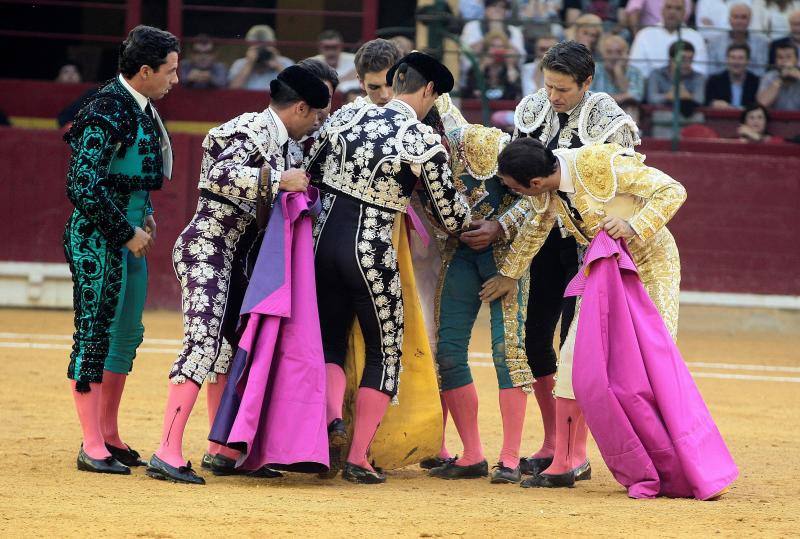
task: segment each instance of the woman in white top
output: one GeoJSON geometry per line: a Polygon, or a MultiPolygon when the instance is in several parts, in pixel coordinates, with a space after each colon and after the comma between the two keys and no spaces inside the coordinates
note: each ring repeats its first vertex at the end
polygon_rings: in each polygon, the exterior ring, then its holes
{"type": "Polygon", "coordinates": [[[752,9],[753,15],[750,30],[764,32],[768,39],[773,40],[787,36],[790,32],[790,28],[788,17],[793,11],[800,10],[800,1],[796,0],[752,0],[752,9]]]}

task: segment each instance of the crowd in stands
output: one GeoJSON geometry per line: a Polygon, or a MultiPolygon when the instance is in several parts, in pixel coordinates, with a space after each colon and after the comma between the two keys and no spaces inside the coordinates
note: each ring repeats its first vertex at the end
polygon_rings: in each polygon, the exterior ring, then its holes
{"type": "MultiPolygon", "coordinates": [[[[460,0],[460,10],[464,23],[460,45],[476,54],[476,65],[462,59],[462,95],[472,97],[481,95],[474,72],[481,70],[485,81],[484,93],[490,99],[518,100],[544,86],[539,61],[546,50],[559,40],[572,39],[584,44],[595,56],[596,70],[591,89],[608,93],[624,108],[635,115],[642,104],[663,108],[662,120],[670,120],[676,99],[681,115],[688,121],[703,121],[699,107],[743,110],[740,139],[747,141],[771,141],[765,130],[769,111],[800,111],[800,1],[776,0],[460,0]]],[[[492,122],[506,128],[513,118],[511,111],[493,113],[492,122]]],[[[654,122],[660,117],[656,109],[654,122]]]]}
{"type": "MultiPolygon", "coordinates": [[[[703,121],[699,107],[742,110],[741,140],[766,140],[767,111],[800,111],[800,0],[460,0],[461,47],[472,54],[461,54],[460,96],[470,98],[517,101],[543,87],[544,82],[539,63],[544,53],[559,40],[572,39],[584,44],[595,55],[596,71],[590,89],[609,93],[622,107],[636,117],[642,104],[666,108],[664,118],[670,115],[677,99],[679,113],[689,121],[703,121]],[[749,122],[750,115],[761,118],[749,122]]],[[[281,70],[295,62],[279,52],[275,31],[268,25],[255,25],[245,34],[245,54],[228,65],[219,60],[214,39],[204,34],[191,39],[180,65],[181,85],[192,88],[265,90],[281,70]]],[[[354,53],[346,50],[344,38],[337,30],[326,30],[317,37],[318,58],[337,71],[344,103],[364,94],[355,75],[354,53]]],[[[80,67],[73,63],[62,66],[56,81],[64,83],[82,82],[80,67]]],[[[514,119],[512,111],[495,112],[491,121],[504,128],[514,119]]],[[[391,38],[404,53],[410,52],[415,44],[405,36],[391,38]]]]}

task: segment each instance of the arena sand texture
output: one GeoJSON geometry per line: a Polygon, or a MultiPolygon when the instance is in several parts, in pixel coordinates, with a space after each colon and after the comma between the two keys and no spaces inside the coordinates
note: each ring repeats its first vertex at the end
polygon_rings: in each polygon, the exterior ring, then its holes
{"type": "MultiPolygon", "coordinates": [[[[127,477],[104,476],[75,471],[75,459],[80,441],[79,428],[65,375],[72,313],[61,311],[1,310],[0,356],[4,377],[0,400],[1,421],[0,448],[0,537],[132,536],[157,538],[206,536],[427,537],[547,536],[656,537],[797,536],[800,532],[800,312],[683,307],[679,345],[741,470],[741,477],[723,499],[713,502],[665,499],[633,501],[612,478],[592,443],[589,450],[595,477],[573,489],[522,489],[514,485],[491,485],[488,480],[444,481],[430,478],[416,466],[392,472],[386,485],[365,486],[295,474],[280,479],[218,478],[206,474],[206,487],[185,486],[151,480],[140,467],[127,477]]],[[[147,312],[146,339],[123,400],[121,422],[122,437],[147,458],[157,446],[167,387],[166,375],[181,336],[180,316],[173,312],[147,312]]],[[[476,366],[474,372],[481,400],[480,421],[487,457],[492,464],[502,444],[495,375],[492,368],[476,366]]],[[[201,398],[186,433],[186,452],[198,469],[208,425],[205,404],[201,398]]],[[[541,439],[541,427],[534,399],[530,399],[523,451],[531,451],[541,439]]],[[[487,363],[488,331],[484,312],[472,344],[475,361],[487,363]]],[[[452,451],[461,449],[452,425],[448,433],[452,451]]]]}

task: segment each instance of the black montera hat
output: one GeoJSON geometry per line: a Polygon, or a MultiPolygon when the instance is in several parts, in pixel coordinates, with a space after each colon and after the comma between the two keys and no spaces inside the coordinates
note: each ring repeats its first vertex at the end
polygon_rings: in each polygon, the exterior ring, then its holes
{"type": "MultiPolygon", "coordinates": [[[[293,65],[286,68],[279,73],[276,80],[285,84],[297,93],[310,107],[319,109],[327,107],[331,96],[327,86],[316,76],[308,70],[298,65],[293,65]]],[[[273,93],[278,89],[274,80],[270,84],[270,89],[273,93]]]]}
{"type": "Polygon", "coordinates": [[[412,67],[417,71],[428,81],[434,83],[434,90],[440,95],[452,91],[454,84],[454,80],[453,76],[447,67],[431,56],[417,51],[413,51],[401,59],[388,70],[387,75],[387,84],[392,85],[395,73],[399,70],[401,73],[405,71],[404,65],[412,67]]]}

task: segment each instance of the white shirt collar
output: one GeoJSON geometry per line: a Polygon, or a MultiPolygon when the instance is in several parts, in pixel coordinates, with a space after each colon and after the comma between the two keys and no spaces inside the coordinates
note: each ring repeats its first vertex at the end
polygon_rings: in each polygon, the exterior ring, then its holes
{"type": "Polygon", "coordinates": [[[565,193],[575,193],[574,184],[568,161],[566,158],[560,155],[556,154],[559,163],[560,173],[560,177],[559,190],[565,193]]]}
{"type": "Polygon", "coordinates": [[[125,79],[122,74],[118,74],[118,78],[121,83],[129,93],[133,96],[137,103],[140,107],[142,111],[144,111],[149,101],[147,97],[140,93],[131,86],[125,79]]]}
{"type": "Polygon", "coordinates": [[[418,117],[415,111],[410,105],[403,101],[395,98],[385,105],[385,108],[390,108],[399,112],[407,116],[409,119],[418,120],[418,117]]]}
{"type": "Polygon", "coordinates": [[[266,110],[270,113],[277,127],[277,138],[276,142],[278,146],[282,146],[288,141],[289,135],[287,130],[284,124],[276,112],[270,107],[266,110]]]}

